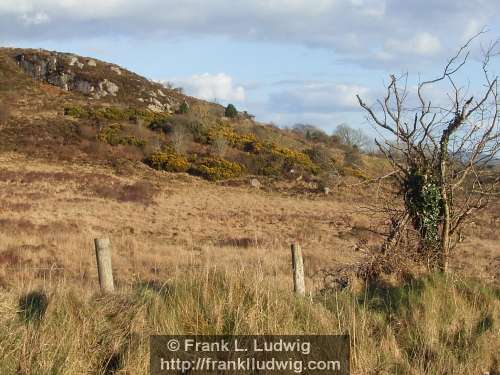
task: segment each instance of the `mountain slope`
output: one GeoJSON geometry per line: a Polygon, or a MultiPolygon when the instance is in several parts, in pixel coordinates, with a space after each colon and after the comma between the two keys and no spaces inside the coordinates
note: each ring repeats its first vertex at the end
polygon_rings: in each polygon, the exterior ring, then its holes
{"type": "Polygon", "coordinates": [[[312,137],[309,130],[305,133],[260,124],[245,112],[226,117],[222,106],[183,95],[181,90],[167,88],[116,65],[72,54],[41,50],[2,48],[0,52],[0,104],[0,150],[22,152],[29,155],[65,159],[120,163],[124,161],[141,162],[154,168],[171,172],[186,172],[212,180],[227,179],[249,174],[293,178],[303,176],[307,181],[343,173],[363,178],[367,176],[361,169],[367,161],[373,170],[373,159],[360,155],[358,151],[317,130],[320,137],[312,137]]]}

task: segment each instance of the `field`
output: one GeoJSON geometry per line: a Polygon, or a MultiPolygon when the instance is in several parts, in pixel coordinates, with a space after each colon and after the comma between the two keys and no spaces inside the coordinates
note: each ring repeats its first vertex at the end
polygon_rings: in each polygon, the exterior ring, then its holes
{"type": "Polygon", "coordinates": [[[375,203],[376,186],[364,185],[341,186],[328,195],[308,192],[306,185],[296,182],[292,186],[264,185],[260,190],[251,186],[246,178],[234,184],[212,183],[184,174],[171,174],[138,167],[128,176],[116,174],[110,167],[36,160],[14,153],[3,153],[0,159],[0,286],[1,290],[0,373],[44,374],[107,373],[143,374],[147,372],[147,336],[152,333],[283,333],[350,333],[353,374],[471,374],[498,371],[500,254],[499,206],[496,202],[469,224],[452,262],[453,273],[448,278],[438,275],[410,278],[398,284],[391,279],[377,285],[353,285],[343,290],[330,289],[323,276],[344,266],[355,265],[369,257],[369,249],[382,241],[378,232],[384,223],[368,215],[365,208],[375,203]],[[110,237],[113,250],[113,267],[118,291],[115,296],[99,295],[93,238],[110,237]],[[293,297],[289,245],[296,241],[301,243],[305,255],[306,281],[310,297],[293,297]],[[27,293],[38,292],[30,297],[35,308],[23,308],[27,293]]]}

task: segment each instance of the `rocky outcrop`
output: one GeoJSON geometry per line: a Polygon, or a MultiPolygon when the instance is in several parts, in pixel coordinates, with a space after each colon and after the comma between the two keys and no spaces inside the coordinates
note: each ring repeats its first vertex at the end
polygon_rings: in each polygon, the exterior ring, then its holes
{"type": "Polygon", "coordinates": [[[67,91],[78,91],[86,95],[90,95],[97,99],[110,95],[115,97],[120,89],[118,85],[107,79],[97,82],[93,82],[79,75],[79,71],[75,71],[74,66],[80,70],[84,69],[86,64],[90,67],[96,67],[96,60],[89,60],[85,63],[80,61],[78,57],[70,54],[54,53],[32,54],[21,54],[16,57],[18,64],[21,68],[35,79],[40,80],[59,87],[67,91]]]}
{"type": "Polygon", "coordinates": [[[142,103],[148,109],[155,112],[172,112],[179,107],[179,100],[167,89],[157,82],[151,81],[127,71],[113,64],[108,64],[97,60],[86,58],[72,54],[40,50],[18,50],[18,54],[14,55],[18,65],[28,74],[35,79],[59,87],[64,90],[78,92],[96,100],[104,98],[120,101],[124,99],[128,102],[142,103]]]}

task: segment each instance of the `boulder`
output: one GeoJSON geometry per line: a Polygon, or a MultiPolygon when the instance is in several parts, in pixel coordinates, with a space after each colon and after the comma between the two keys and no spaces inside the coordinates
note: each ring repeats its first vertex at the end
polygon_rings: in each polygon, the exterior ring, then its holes
{"type": "Polygon", "coordinates": [[[78,58],[74,56],[70,56],[69,61],[70,62],[68,62],[70,66],[74,66],[77,62],[78,64],[78,58]]]}
{"type": "Polygon", "coordinates": [[[100,96],[105,96],[109,94],[113,96],[117,96],[116,95],[119,90],[119,86],[112,82],[107,79],[102,80],[104,81],[99,82],[100,96]]]}
{"type": "Polygon", "coordinates": [[[146,107],[150,110],[154,112],[159,113],[164,112],[164,110],[163,105],[150,104],[146,107]]]}
{"type": "Polygon", "coordinates": [[[257,189],[261,188],[262,185],[261,184],[259,180],[255,178],[252,178],[250,182],[251,186],[257,189]]]}

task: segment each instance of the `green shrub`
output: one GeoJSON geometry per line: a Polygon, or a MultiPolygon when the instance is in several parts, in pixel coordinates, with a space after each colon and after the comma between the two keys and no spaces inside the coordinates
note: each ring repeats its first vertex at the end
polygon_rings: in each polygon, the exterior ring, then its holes
{"type": "Polygon", "coordinates": [[[146,145],[146,141],[131,135],[123,135],[123,126],[119,124],[113,124],[106,127],[99,133],[98,138],[99,141],[107,143],[114,146],[119,145],[129,145],[133,146],[142,147],[146,145]]]}
{"type": "Polygon", "coordinates": [[[275,144],[271,144],[266,146],[268,152],[275,157],[283,158],[283,167],[288,170],[295,169],[306,171],[315,174],[319,172],[319,167],[313,163],[309,156],[303,152],[281,147],[280,147],[275,144]]]}
{"type": "Polygon", "coordinates": [[[187,102],[185,101],[180,105],[179,109],[179,113],[182,114],[187,114],[189,111],[189,106],[187,102]]]}
{"type": "Polygon", "coordinates": [[[166,119],[169,115],[165,113],[158,113],[147,110],[132,108],[110,107],[85,107],[75,106],[73,107],[64,107],[64,113],[65,115],[83,119],[94,119],[114,121],[132,121],[136,122],[140,121],[148,126],[153,123],[159,122],[166,119]]]}
{"type": "Polygon", "coordinates": [[[154,131],[161,131],[167,134],[171,133],[176,129],[183,129],[187,133],[191,134],[193,141],[204,144],[208,143],[208,131],[204,123],[199,120],[195,117],[190,114],[186,115],[174,115],[167,118],[158,120],[153,122],[149,124],[149,128],[154,131]]]}
{"type": "Polygon", "coordinates": [[[243,166],[237,163],[231,162],[223,159],[215,158],[205,158],[192,165],[189,172],[194,175],[200,176],[208,180],[214,181],[218,180],[234,178],[241,176],[243,174],[244,170],[243,166]]]}
{"type": "Polygon", "coordinates": [[[237,117],[238,113],[237,109],[236,108],[233,104],[228,104],[228,105],[225,110],[225,117],[232,118],[233,118],[237,117]]]}
{"type": "Polygon", "coordinates": [[[173,152],[161,152],[159,151],[154,153],[144,161],[151,167],[158,170],[162,170],[170,172],[186,172],[189,168],[189,162],[184,157],[173,152]]]}
{"type": "Polygon", "coordinates": [[[65,107],[64,110],[64,115],[82,119],[85,118],[89,118],[89,114],[87,110],[81,107],[65,107]]]}
{"type": "Polygon", "coordinates": [[[363,165],[363,161],[362,156],[357,146],[353,146],[348,150],[346,151],[345,156],[345,161],[346,165],[350,167],[359,166],[363,165]]]}
{"type": "Polygon", "coordinates": [[[312,160],[310,161],[314,162],[318,166],[324,171],[330,171],[335,170],[335,160],[332,158],[328,149],[324,147],[314,147],[303,152],[312,160]]]}

